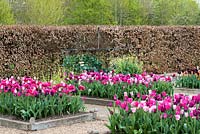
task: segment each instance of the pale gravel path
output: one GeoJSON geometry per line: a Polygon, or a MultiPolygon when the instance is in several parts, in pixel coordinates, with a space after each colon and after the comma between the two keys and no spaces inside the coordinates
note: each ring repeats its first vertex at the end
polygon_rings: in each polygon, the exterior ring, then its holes
{"type": "Polygon", "coordinates": [[[108,112],[107,107],[95,105],[91,105],[87,104],[86,103],[87,111],[94,110],[98,110],[97,117],[98,120],[94,121],[84,122],[75,124],[68,126],[61,126],[47,129],[43,130],[35,131],[25,131],[14,129],[2,127],[0,127],[0,134],[88,134],[88,132],[94,131],[98,131],[99,133],[100,134],[104,134],[108,133],[109,129],[104,125],[108,123],[108,117],[109,113],[108,112]]]}
{"type": "Polygon", "coordinates": [[[14,129],[2,127],[0,127],[0,134],[88,134],[88,132],[93,131],[97,131],[101,134],[105,134],[109,131],[108,130],[105,126],[105,123],[107,123],[107,121],[90,121],[92,122],[87,122],[79,123],[69,126],[61,126],[38,131],[25,131],[14,129]]]}

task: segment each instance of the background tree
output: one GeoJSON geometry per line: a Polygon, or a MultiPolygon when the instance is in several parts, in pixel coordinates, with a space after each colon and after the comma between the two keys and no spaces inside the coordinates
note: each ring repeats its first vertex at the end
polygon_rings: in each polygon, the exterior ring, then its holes
{"type": "Polygon", "coordinates": [[[147,23],[148,15],[149,14],[148,9],[149,5],[148,6],[145,4],[150,3],[151,0],[147,1],[139,0],[110,0],[112,4],[112,9],[115,22],[115,24],[120,25],[140,25],[145,24],[147,23]]]}
{"type": "Polygon", "coordinates": [[[199,6],[196,1],[192,0],[157,0],[153,0],[153,15],[151,19],[150,20],[150,24],[155,25],[192,25],[196,23],[196,21],[198,14],[199,10],[199,6]]]}
{"type": "MultiPolygon", "coordinates": [[[[0,2],[4,2],[4,4],[1,4],[1,10],[3,10],[2,5],[5,5],[6,1],[10,1],[16,22],[19,24],[30,24],[53,25],[81,24],[96,25],[200,25],[200,3],[197,2],[197,0],[0,0],[0,2]]],[[[12,16],[9,18],[13,18],[12,11],[7,12],[12,16]]],[[[6,12],[6,10],[0,12],[2,14],[6,12]]],[[[8,19],[0,19],[5,21],[8,19]]],[[[9,7],[8,3],[7,5],[8,9],[9,7]]],[[[6,15],[0,15],[6,17],[6,15]]]]}
{"type": "Polygon", "coordinates": [[[13,14],[10,6],[8,2],[9,1],[4,0],[0,0],[0,24],[14,24],[15,22],[13,14]]]}
{"type": "Polygon", "coordinates": [[[152,16],[150,20],[148,21],[150,21],[149,24],[154,25],[168,25],[170,20],[173,13],[172,7],[173,8],[171,0],[153,0],[153,4],[152,7],[153,11],[152,12],[152,16]]]}
{"type": "Polygon", "coordinates": [[[65,24],[92,24],[97,25],[101,24],[103,25],[108,24],[112,24],[114,23],[114,19],[112,15],[110,2],[107,0],[68,0],[67,4],[66,2],[65,19],[65,24]]]}
{"type": "Polygon", "coordinates": [[[62,24],[63,19],[64,15],[64,11],[63,7],[64,5],[64,1],[62,0],[27,0],[26,4],[27,8],[25,14],[27,20],[24,22],[30,24],[47,25],[58,25],[62,24]]]}
{"type": "Polygon", "coordinates": [[[194,0],[176,0],[176,2],[173,1],[173,6],[174,8],[172,9],[173,13],[172,18],[170,20],[170,24],[179,25],[195,25],[197,21],[198,15],[200,11],[199,6],[194,0]]]}
{"type": "Polygon", "coordinates": [[[10,5],[11,5],[14,16],[15,19],[17,24],[24,24],[26,22],[27,18],[25,14],[26,12],[26,8],[27,10],[26,4],[27,0],[9,0],[10,5]]]}

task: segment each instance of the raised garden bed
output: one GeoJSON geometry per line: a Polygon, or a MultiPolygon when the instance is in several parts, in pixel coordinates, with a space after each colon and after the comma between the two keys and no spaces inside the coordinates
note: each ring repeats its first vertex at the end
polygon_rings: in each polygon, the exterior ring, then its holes
{"type": "Polygon", "coordinates": [[[67,125],[78,122],[92,120],[96,117],[96,113],[88,113],[84,112],[85,108],[81,99],[80,96],[71,96],[73,91],[73,86],[61,83],[54,85],[50,82],[42,82],[32,78],[28,77],[24,77],[16,79],[13,77],[9,78],[3,79],[0,80],[0,125],[2,126],[25,130],[36,130],[45,129],[50,127],[54,127],[60,125],[67,125]]]}
{"type": "Polygon", "coordinates": [[[68,85],[73,85],[76,90],[77,91],[72,93],[84,96],[89,96],[103,98],[111,99],[112,101],[114,94],[115,96],[116,94],[119,99],[123,99],[123,96],[124,92],[135,94],[139,93],[142,95],[148,94],[149,90],[153,90],[155,89],[158,93],[162,93],[164,91],[168,94],[172,95],[173,93],[173,86],[171,82],[173,77],[169,76],[160,75],[152,74],[152,73],[148,75],[147,73],[137,74],[132,75],[128,74],[127,75],[121,74],[108,73],[100,72],[85,72],[78,75],[73,75],[75,74],[70,73],[65,80],[68,85]]]}
{"type": "Polygon", "coordinates": [[[176,94],[173,96],[169,96],[165,94],[156,94],[156,92],[151,92],[145,99],[141,98],[141,100],[135,101],[133,97],[124,96],[125,99],[123,101],[116,99],[115,101],[118,111],[114,108],[115,109],[110,108],[109,111],[110,111],[109,122],[106,126],[110,129],[111,133],[146,133],[144,134],[151,133],[160,133],[173,134],[188,133],[195,134],[200,132],[200,124],[199,120],[200,114],[200,109],[199,105],[200,101],[200,94],[191,97],[187,95],[180,94],[176,94]]]}
{"type": "MultiPolygon", "coordinates": [[[[112,106],[112,105],[114,102],[114,100],[109,99],[105,98],[101,98],[89,97],[82,97],[83,101],[84,99],[85,104],[99,105],[102,106],[112,106]]],[[[198,94],[200,93],[200,89],[183,88],[175,88],[174,91],[174,93],[181,93],[189,95],[192,94],[190,95],[194,94],[198,94]]]]}
{"type": "Polygon", "coordinates": [[[28,130],[32,130],[30,131],[36,130],[40,130],[45,129],[62,125],[68,125],[80,122],[86,121],[90,121],[96,119],[96,112],[84,112],[86,113],[82,113],[76,114],[72,116],[68,116],[53,118],[48,118],[45,120],[36,120],[32,117],[29,121],[30,122],[16,120],[14,119],[4,117],[0,117],[0,125],[5,127],[16,128],[14,129],[28,130]]]}

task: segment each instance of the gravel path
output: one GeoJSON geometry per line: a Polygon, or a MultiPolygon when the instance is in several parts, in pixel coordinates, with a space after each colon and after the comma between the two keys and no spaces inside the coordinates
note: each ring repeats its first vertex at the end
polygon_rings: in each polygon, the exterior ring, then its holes
{"type": "Polygon", "coordinates": [[[108,133],[108,129],[106,128],[105,123],[107,123],[107,121],[90,121],[92,122],[87,122],[79,123],[69,126],[61,126],[38,131],[25,131],[14,129],[2,127],[0,127],[0,134],[88,134],[93,131],[94,132],[99,132],[99,134],[106,134],[108,133]]]}

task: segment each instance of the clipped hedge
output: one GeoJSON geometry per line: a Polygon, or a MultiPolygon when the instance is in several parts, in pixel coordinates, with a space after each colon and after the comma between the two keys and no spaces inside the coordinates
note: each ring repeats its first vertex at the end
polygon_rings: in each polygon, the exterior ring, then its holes
{"type": "MultiPolygon", "coordinates": [[[[44,26],[0,26],[0,75],[3,76],[10,74],[26,74],[33,75],[38,74],[40,75],[43,70],[51,72],[56,70],[56,67],[61,64],[63,56],[62,50],[68,48],[86,49],[87,48],[97,48],[99,43],[100,48],[119,48],[119,50],[113,50],[100,52],[95,50],[91,53],[97,54],[102,53],[100,55],[104,54],[104,58],[111,56],[120,56],[127,53],[137,55],[141,61],[143,61],[145,70],[149,71],[160,72],[158,73],[175,71],[182,69],[194,67],[200,63],[200,27],[196,26],[191,26],[187,27],[181,26],[176,26],[172,27],[166,26],[155,27],[149,26],[139,26],[141,27],[133,26],[128,27],[110,26],[100,26],[99,34],[98,38],[98,26],[65,26],[61,27],[51,26],[46,27],[44,26]]],[[[86,51],[74,51],[69,54],[83,53],[86,51]]]]}

